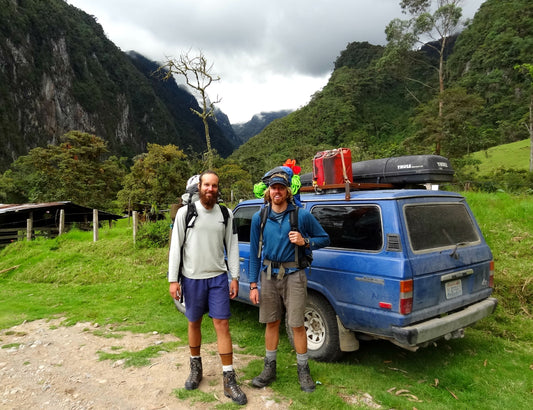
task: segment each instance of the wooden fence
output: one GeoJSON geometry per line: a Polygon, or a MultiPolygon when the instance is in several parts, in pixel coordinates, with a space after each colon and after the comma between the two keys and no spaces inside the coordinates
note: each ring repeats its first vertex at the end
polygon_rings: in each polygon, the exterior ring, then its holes
{"type": "MultiPolygon", "coordinates": [[[[0,228],[0,246],[8,244],[12,242],[23,240],[31,241],[38,237],[47,238],[53,238],[66,232],[65,221],[65,210],[61,208],[60,213],[59,222],[57,226],[35,227],[32,215],[26,221],[26,228],[0,228]]],[[[92,220],[87,222],[92,223],[93,233],[93,240],[95,243],[98,239],[98,233],[99,225],[98,210],[94,209],[92,220]]],[[[137,220],[138,221],[137,212],[134,212],[134,240],[135,240],[137,220]]],[[[110,218],[109,221],[111,227],[112,221],[110,218]]]]}

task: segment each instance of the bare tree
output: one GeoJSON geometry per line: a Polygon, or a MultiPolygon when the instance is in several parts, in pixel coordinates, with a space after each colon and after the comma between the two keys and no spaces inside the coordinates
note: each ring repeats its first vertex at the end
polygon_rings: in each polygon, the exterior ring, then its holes
{"type": "Polygon", "coordinates": [[[190,108],[192,112],[200,117],[203,121],[207,148],[207,160],[208,168],[212,169],[213,163],[213,151],[211,145],[208,120],[211,117],[216,121],[214,105],[222,100],[218,98],[214,101],[210,100],[207,93],[207,89],[212,83],[220,80],[219,76],[212,74],[213,64],[209,64],[205,56],[200,52],[198,56],[191,57],[188,52],[182,55],[177,59],[168,58],[167,62],[157,69],[156,73],[162,74],[162,79],[167,80],[175,74],[182,76],[185,80],[186,84],[194,90],[196,95],[200,95],[202,112],[190,108]]]}

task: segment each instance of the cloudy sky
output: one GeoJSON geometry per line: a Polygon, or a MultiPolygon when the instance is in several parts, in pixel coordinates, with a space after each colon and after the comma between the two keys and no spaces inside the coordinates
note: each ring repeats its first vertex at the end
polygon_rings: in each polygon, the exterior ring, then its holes
{"type": "MultiPolygon", "coordinates": [[[[219,108],[226,113],[232,123],[246,122],[256,113],[298,108],[305,105],[313,94],[325,85],[332,71],[335,60],[350,42],[361,41],[384,45],[386,41],[384,31],[387,24],[394,18],[407,18],[401,13],[400,0],[127,0],[66,0],[71,4],[94,16],[103,27],[108,38],[124,51],[134,50],[154,61],[162,62],[188,52],[191,57],[202,52],[213,65],[212,72],[222,78],[207,89],[211,98],[220,98],[219,108]]],[[[472,17],[484,0],[463,0],[463,17],[472,17]]]]}

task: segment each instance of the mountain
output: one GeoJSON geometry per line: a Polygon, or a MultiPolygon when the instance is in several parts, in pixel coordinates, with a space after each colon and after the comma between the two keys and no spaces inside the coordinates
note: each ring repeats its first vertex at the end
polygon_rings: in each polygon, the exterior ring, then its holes
{"type": "MultiPolygon", "coordinates": [[[[190,108],[199,108],[196,100],[173,81],[162,82],[150,75],[156,64],[135,53],[126,54],[108,40],[95,18],[61,0],[28,0],[20,1],[0,0],[0,170],[5,170],[18,156],[26,154],[30,149],[55,142],[59,136],[71,130],[78,130],[98,135],[108,142],[108,147],[113,154],[130,157],[146,151],[147,143],[174,144],[190,154],[205,151],[205,138],[201,119],[191,113],[190,108]]],[[[234,143],[227,138],[214,121],[210,128],[213,147],[224,157],[233,151],[234,143]]]]}
{"type": "Polygon", "coordinates": [[[228,116],[224,112],[219,109],[215,107],[215,116],[217,125],[220,129],[227,139],[233,143],[234,147],[237,147],[243,143],[236,135],[233,128],[228,116]]]}
{"type": "Polygon", "coordinates": [[[277,119],[282,118],[286,116],[292,112],[291,110],[280,110],[282,111],[268,112],[262,112],[253,116],[251,120],[245,123],[232,124],[232,127],[237,139],[241,142],[239,145],[247,141],[252,137],[258,134],[268,125],[273,121],[277,119]]]}

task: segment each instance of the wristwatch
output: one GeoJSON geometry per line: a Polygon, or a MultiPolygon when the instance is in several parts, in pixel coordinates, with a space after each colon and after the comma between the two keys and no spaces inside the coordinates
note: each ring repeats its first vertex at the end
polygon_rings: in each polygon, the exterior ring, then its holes
{"type": "Polygon", "coordinates": [[[304,242],[305,242],[304,246],[306,247],[310,247],[310,242],[309,238],[304,238],[304,242]]]}
{"type": "Polygon", "coordinates": [[[250,284],[250,290],[254,290],[258,289],[258,286],[251,286],[250,284]]]}

